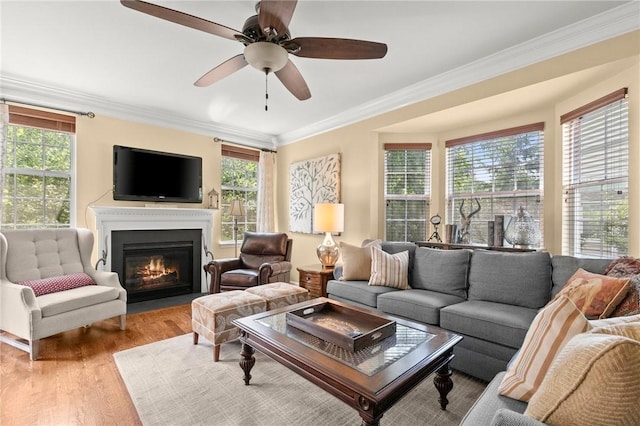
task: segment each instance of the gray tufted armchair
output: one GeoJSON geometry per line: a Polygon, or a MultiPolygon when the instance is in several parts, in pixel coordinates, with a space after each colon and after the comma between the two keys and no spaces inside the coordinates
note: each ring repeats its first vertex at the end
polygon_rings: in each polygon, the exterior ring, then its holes
{"type": "Polygon", "coordinates": [[[116,273],[95,270],[91,263],[91,255],[94,239],[90,229],[68,229],[4,230],[0,232],[0,331],[0,341],[30,353],[31,360],[37,360],[39,339],[120,315],[120,329],[125,330],[127,292],[121,285],[116,273]],[[93,284],[57,291],[50,282],[71,280],[72,275],[81,275],[93,284]],[[47,282],[49,292],[37,296],[34,290],[36,283],[47,282]],[[17,284],[29,282],[32,286],[17,284]]]}

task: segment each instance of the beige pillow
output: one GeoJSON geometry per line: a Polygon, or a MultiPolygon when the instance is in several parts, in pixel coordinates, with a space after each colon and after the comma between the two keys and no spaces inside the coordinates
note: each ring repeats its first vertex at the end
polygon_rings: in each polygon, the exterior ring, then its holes
{"type": "Polygon", "coordinates": [[[561,290],[556,297],[563,295],[569,297],[584,314],[591,319],[598,319],[607,318],[621,302],[625,297],[630,287],[629,278],[618,278],[592,273],[579,268],[572,276],[561,290]]]}
{"type": "Polygon", "coordinates": [[[592,328],[596,328],[627,323],[632,322],[640,322],[640,314],[635,315],[618,317],[614,317],[598,320],[590,320],[589,322],[592,328]]]}
{"type": "Polygon", "coordinates": [[[640,323],[635,322],[596,329],[576,336],[567,343],[554,362],[539,389],[532,397],[525,412],[526,415],[553,426],[558,425],[567,426],[640,425],[640,323]]]}
{"type": "Polygon", "coordinates": [[[374,246],[380,248],[382,240],[375,240],[369,242],[363,243],[363,247],[359,247],[342,242],[340,242],[340,246],[342,258],[342,276],[338,279],[343,280],[369,280],[371,273],[371,252],[370,247],[374,246]]]}
{"type": "Polygon", "coordinates": [[[393,254],[386,253],[381,249],[374,246],[370,247],[372,260],[371,269],[371,276],[369,280],[369,285],[376,286],[384,286],[402,289],[409,289],[408,278],[409,252],[405,251],[393,254]]]}
{"type": "Polygon", "coordinates": [[[539,312],[532,322],[526,335],[522,347],[508,368],[505,376],[498,389],[500,394],[522,401],[528,401],[539,387],[555,357],[566,343],[574,336],[590,329],[589,322],[586,318],[569,298],[561,296],[549,304],[539,312]]]}

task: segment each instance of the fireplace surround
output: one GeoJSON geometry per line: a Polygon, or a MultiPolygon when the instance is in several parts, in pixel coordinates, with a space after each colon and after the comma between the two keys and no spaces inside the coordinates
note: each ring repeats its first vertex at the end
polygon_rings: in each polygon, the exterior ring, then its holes
{"type": "Polygon", "coordinates": [[[112,270],[118,274],[127,292],[129,303],[160,298],[200,292],[200,282],[199,278],[201,265],[200,253],[201,239],[201,230],[171,230],[124,230],[112,231],[111,250],[113,254],[112,263],[112,270]]]}
{"type": "MultiPolygon", "coordinates": [[[[113,248],[114,236],[120,231],[149,231],[151,235],[165,233],[156,231],[164,230],[175,231],[183,237],[173,238],[169,232],[170,240],[175,238],[179,241],[167,241],[159,243],[155,240],[144,242],[142,246],[129,242],[133,247],[141,250],[139,255],[152,257],[152,250],[168,246],[173,250],[184,251],[184,232],[193,233],[189,240],[192,246],[193,256],[191,272],[192,276],[190,292],[209,292],[205,274],[201,266],[211,258],[209,249],[212,245],[213,215],[215,210],[191,208],[137,207],[105,207],[91,206],[91,211],[95,214],[97,237],[97,251],[95,259],[99,259],[97,269],[112,271],[116,271],[117,264],[122,262],[121,258],[116,258],[113,248]],[[200,239],[195,238],[195,234],[200,234],[200,239]]],[[[124,269],[121,276],[121,280],[125,285],[124,269]]],[[[136,291],[128,291],[130,299],[136,291]]],[[[162,293],[153,297],[169,297],[162,293]]]]}

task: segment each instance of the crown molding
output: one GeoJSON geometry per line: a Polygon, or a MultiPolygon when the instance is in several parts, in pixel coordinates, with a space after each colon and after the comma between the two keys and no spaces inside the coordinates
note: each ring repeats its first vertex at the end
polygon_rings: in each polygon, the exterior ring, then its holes
{"type": "Polygon", "coordinates": [[[276,145],[280,146],[295,142],[394,110],[475,84],[588,46],[615,37],[640,29],[640,22],[638,18],[640,10],[640,3],[633,1],[590,18],[578,22],[454,69],[427,79],[420,82],[345,111],[331,117],[296,130],[278,135],[275,139],[276,145]]]}
{"type": "Polygon", "coordinates": [[[134,121],[207,135],[223,140],[257,148],[275,150],[274,135],[251,131],[251,130],[192,119],[166,110],[134,106],[117,102],[100,97],[75,91],[54,87],[41,83],[23,80],[7,74],[0,74],[1,97],[17,103],[40,104],[52,109],[83,110],[90,111],[98,115],[105,115],[129,121],[134,121]]]}

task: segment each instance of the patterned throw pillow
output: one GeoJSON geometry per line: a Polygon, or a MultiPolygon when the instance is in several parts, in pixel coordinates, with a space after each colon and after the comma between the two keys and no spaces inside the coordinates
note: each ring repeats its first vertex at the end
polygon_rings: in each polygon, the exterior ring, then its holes
{"type": "Polygon", "coordinates": [[[18,284],[30,287],[32,288],[36,296],[67,290],[89,285],[96,285],[95,281],[90,276],[85,273],[74,273],[72,274],[36,280],[30,280],[20,281],[18,284]]]}
{"type": "Polygon", "coordinates": [[[626,295],[630,287],[629,278],[618,278],[592,273],[579,268],[555,297],[564,296],[569,297],[584,314],[590,319],[607,318],[621,302],[626,295]]]}
{"type": "Polygon", "coordinates": [[[604,275],[615,277],[629,277],[631,286],[626,296],[610,315],[613,317],[617,317],[638,314],[640,314],[640,259],[636,259],[632,257],[622,257],[613,261],[606,269],[604,275]]]}
{"type": "Polygon", "coordinates": [[[372,261],[371,272],[371,276],[369,280],[369,285],[378,286],[384,286],[401,289],[409,289],[408,278],[409,252],[405,251],[393,254],[386,253],[381,249],[374,246],[370,248],[372,261]]]}
{"type": "Polygon", "coordinates": [[[371,273],[371,252],[370,247],[374,246],[380,248],[382,240],[375,240],[373,241],[363,243],[362,247],[355,246],[342,242],[340,244],[342,259],[342,275],[339,280],[369,280],[371,273]]]}
{"type": "Polygon", "coordinates": [[[596,329],[576,336],[567,343],[554,362],[539,389],[531,399],[524,414],[552,426],[557,425],[567,426],[635,425],[640,424],[640,348],[640,323],[635,322],[596,329]]]}
{"type": "Polygon", "coordinates": [[[555,357],[565,344],[574,336],[591,328],[587,319],[569,298],[561,296],[549,304],[539,312],[532,322],[519,352],[509,366],[498,390],[501,395],[526,402],[532,397],[542,382],[555,357]]]}

